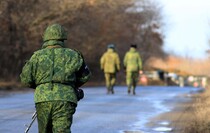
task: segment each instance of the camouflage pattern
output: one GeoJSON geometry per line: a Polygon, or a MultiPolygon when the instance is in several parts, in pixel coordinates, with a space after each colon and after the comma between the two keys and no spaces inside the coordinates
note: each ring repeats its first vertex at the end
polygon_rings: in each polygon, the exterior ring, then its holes
{"type": "Polygon", "coordinates": [[[140,55],[137,51],[136,49],[131,47],[129,51],[125,54],[124,61],[124,67],[126,68],[126,72],[137,72],[142,69],[142,62],[140,56],[140,55]]]}
{"type": "Polygon", "coordinates": [[[110,93],[114,94],[114,88],[116,81],[116,73],[105,73],[104,76],[105,74],[105,78],[107,90],[108,95],[110,93]]]}
{"type": "Polygon", "coordinates": [[[53,102],[47,102],[37,103],[36,106],[38,123],[39,133],[69,133],[71,132],[70,129],[72,123],[73,117],[72,117],[76,110],[76,104],[73,104],[69,102],[61,101],[55,101],[53,102]]]}
{"type": "Polygon", "coordinates": [[[38,117],[39,133],[51,133],[53,130],[53,133],[69,133],[72,121],[72,118],[75,111],[76,106],[72,107],[71,104],[77,105],[78,100],[76,88],[77,89],[89,80],[91,74],[80,52],[68,48],[64,48],[64,41],[66,38],[66,33],[61,25],[55,24],[48,27],[45,32],[43,37],[44,43],[41,50],[36,51],[22,69],[22,73],[20,74],[21,82],[27,86],[35,89],[34,98],[36,105],[37,115],[38,117]],[[45,127],[49,125],[49,127],[45,127]]]}
{"type": "Polygon", "coordinates": [[[50,26],[45,30],[44,38],[47,36],[48,39],[53,39],[45,42],[44,43],[41,50],[36,51],[25,65],[22,70],[20,77],[22,83],[29,87],[36,89],[34,99],[36,103],[56,100],[60,100],[72,102],[77,104],[77,98],[75,93],[75,89],[87,82],[90,77],[90,72],[84,61],[82,54],[74,50],[68,48],[64,48],[64,42],[61,38],[57,38],[60,40],[53,40],[56,39],[54,35],[60,35],[66,34],[64,30],[59,24],[54,24],[50,26]],[[52,37],[48,36],[52,34],[52,37]]]}
{"type": "Polygon", "coordinates": [[[63,27],[61,25],[57,24],[53,24],[53,25],[48,26],[44,33],[43,37],[43,41],[45,42],[51,40],[67,40],[67,33],[63,27]]]}
{"type": "Polygon", "coordinates": [[[90,72],[84,63],[83,59],[79,53],[73,50],[66,48],[59,47],[61,42],[54,40],[55,46],[58,47],[48,48],[48,43],[43,44],[43,49],[37,51],[32,55],[31,59],[27,62],[23,68],[21,75],[20,75],[22,83],[23,83],[29,87],[36,87],[34,99],[35,103],[56,100],[62,100],[77,103],[77,99],[74,88],[79,87],[84,83],[87,82],[90,76],[90,72]]]}
{"type": "Polygon", "coordinates": [[[107,51],[103,54],[100,60],[100,65],[102,70],[104,71],[106,83],[107,91],[107,93],[112,92],[110,93],[114,93],[114,90],[113,90],[116,80],[116,74],[119,70],[120,72],[120,62],[119,55],[115,52],[114,48],[110,47],[108,47],[107,51]]]}
{"type": "Polygon", "coordinates": [[[130,95],[131,90],[134,95],[135,95],[135,89],[137,85],[138,81],[139,73],[137,72],[126,72],[126,83],[128,87],[128,92],[130,95]]]}
{"type": "Polygon", "coordinates": [[[120,62],[119,55],[113,50],[115,49],[109,48],[108,49],[102,56],[100,60],[100,65],[102,70],[106,73],[115,73],[119,71],[120,71],[120,62]]]}
{"type": "Polygon", "coordinates": [[[136,50],[136,49],[131,47],[129,51],[126,54],[124,58],[124,66],[126,70],[126,83],[128,87],[128,93],[130,93],[131,89],[132,89],[134,96],[135,94],[135,90],[138,80],[139,70],[143,69],[142,68],[142,62],[140,56],[140,55],[136,50]]]}

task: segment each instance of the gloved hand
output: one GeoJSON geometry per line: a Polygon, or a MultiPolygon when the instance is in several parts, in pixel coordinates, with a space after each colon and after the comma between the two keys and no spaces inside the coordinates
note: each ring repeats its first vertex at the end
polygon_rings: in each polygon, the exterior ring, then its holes
{"type": "Polygon", "coordinates": [[[76,94],[77,98],[78,101],[84,98],[84,91],[81,89],[77,88],[76,90],[76,94]]]}

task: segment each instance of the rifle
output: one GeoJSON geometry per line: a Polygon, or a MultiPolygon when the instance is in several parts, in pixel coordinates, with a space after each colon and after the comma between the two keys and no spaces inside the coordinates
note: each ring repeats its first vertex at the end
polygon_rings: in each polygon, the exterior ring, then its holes
{"type": "Polygon", "coordinates": [[[37,112],[35,111],[32,116],[32,120],[30,124],[28,125],[24,125],[27,127],[25,131],[25,133],[29,133],[28,132],[33,123],[37,117],[37,112]]]}

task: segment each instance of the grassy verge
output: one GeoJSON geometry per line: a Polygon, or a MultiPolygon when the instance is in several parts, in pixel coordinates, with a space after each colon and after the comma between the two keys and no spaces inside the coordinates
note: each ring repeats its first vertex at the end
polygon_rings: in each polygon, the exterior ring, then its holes
{"type": "MultiPolygon", "coordinates": [[[[177,105],[176,106],[172,111],[164,113],[156,117],[151,120],[152,122],[147,125],[152,128],[157,127],[161,127],[164,125],[160,125],[159,123],[165,121],[166,121],[170,123],[169,125],[165,125],[164,127],[169,127],[173,129],[174,130],[170,133],[210,133],[210,115],[209,117],[210,111],[210,88],[207,89],[202,93],[195,94],[191,95],[192,100],[188,101],[175,103],[177,105]]],[[[186,97],[188,97],[187,94],[186,97]]]]}
{"type": "Polygon", "coordinates": [[[186,109],[185,114],[188,114],[188,117],[184,118],[180,118],[181,120],[186,121],[186,123],[182,125],[180,125],[181,129],[182,129],[180,133],[210,133],[210,115],[209,117],[210,111],[210,90],[209,90],[210,88],[208,87],[205,92],[199,95],[195,95],[193,104],[187,108],[186,109]],[[189,119],[186,118],[190,117],[189,118],[189,119]]]}

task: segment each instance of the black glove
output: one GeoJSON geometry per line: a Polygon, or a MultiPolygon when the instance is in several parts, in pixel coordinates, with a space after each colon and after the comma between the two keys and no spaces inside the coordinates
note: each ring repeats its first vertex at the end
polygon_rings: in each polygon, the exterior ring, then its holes
{"type": "Polygon", "coordinates": [[[84,98],[84,91],[81,89],[77,88],[76,90],[76,94],[77,98],[78,101],[84,98]]]}

